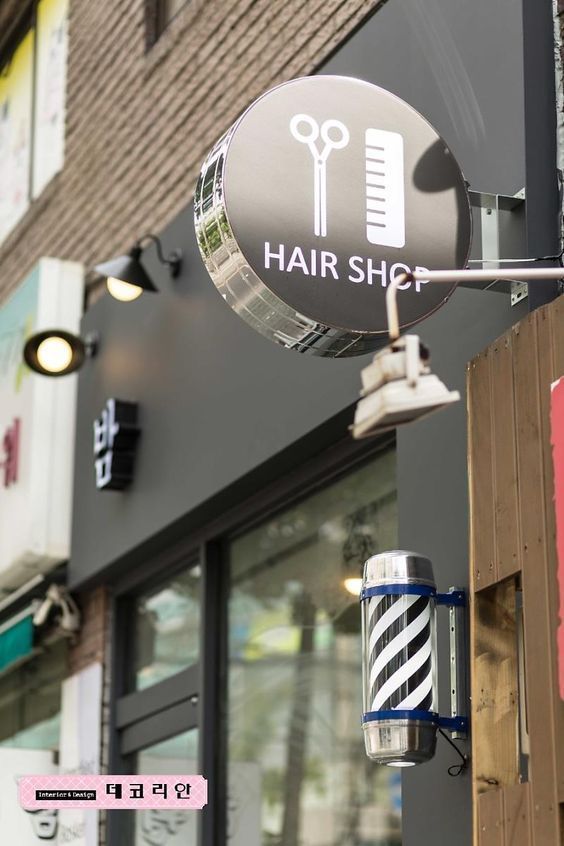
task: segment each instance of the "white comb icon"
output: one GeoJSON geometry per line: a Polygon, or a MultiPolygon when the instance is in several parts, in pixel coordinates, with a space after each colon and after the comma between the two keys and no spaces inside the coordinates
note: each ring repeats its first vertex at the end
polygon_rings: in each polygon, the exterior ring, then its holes
{"type": "Polygon", "coordinates": [[[376,245],[401,248],[405,246],[404,156],[402,135],[394,132],[370,128],[365,133],[366,212],[366,237],[369,242],[376,245]]]}

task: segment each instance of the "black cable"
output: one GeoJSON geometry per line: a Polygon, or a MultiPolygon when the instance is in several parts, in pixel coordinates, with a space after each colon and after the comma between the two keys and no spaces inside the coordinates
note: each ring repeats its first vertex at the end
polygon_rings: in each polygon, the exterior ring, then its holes
{"type": "Polygon", "coordinates": [[[453,747],[460,757],[463,763],[450,766],[447,771],[450,777],[456,777],[460,775],[468,768],[469,762],[469,757],[463,753],[446,733],[443,729],[439,728],[439,732],[448,743],[453,747]]]}
{"type": "Polygon", "coordinates": [[[492,258],[472,259],[467,262],[469,264],[482,264],[487,263],[508,264],[506,263],[516,264],[534,263],[548,261],[558,261],[562,266],[562,261],[564,254],[564,249],[556,255],[543,256],[530,258],[525,257],[515,258],[492,258]]]}
{"type": "Polygon", "coordinates": [[[562,262],[564,254],[564,248],[556,255],[539,257],[532,260],[536,262],[545,261],[558,261],[562,266],[562,262]]]}

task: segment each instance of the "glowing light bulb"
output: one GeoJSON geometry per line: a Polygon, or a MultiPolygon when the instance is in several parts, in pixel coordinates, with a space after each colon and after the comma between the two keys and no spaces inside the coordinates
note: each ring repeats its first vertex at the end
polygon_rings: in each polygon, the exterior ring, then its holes
{"type": "Polygon", "coordinates": [[[358,596],[360,595],[362,586],[362,578],[346,578],[343,583],[345,588],[351,595],[358,596]]]}
{"type": "Polygon", "coordinates": [[[47,371],[54,373],[59,373],[67,369],[71,362],[73,357],[73,353],[72,348],[68,341],[58,336],[52,336],[42,341],[37,348],[37,359],[40,365],[47,371]]]}
{"type": "Polygon", "coordinates": [[[143,293],[143,289],[139,286],[135,285],[113,277],[108,277],[106,282],[109,293],[115,298],[124,302],[129,302],[135,300],[143,293]]]}

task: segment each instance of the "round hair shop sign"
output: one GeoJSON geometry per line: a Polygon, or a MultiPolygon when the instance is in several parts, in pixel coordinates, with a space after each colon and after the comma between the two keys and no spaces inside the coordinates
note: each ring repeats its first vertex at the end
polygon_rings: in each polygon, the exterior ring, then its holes
{"type": "MultiPolygon", "coordinates": [[[[467,261],[471,240],[471,216],[466,184],[457,162],[440,136],[418,112],[394,95],[371,84],[353,78],[323,75],[292,80],[271,90],[254,102],[216,145],[204,162],[195,197],[195,225],[200,252],[215,285],[234,310],[263,335],[291,349],[327,356],[358,355],[380,347],[387,339],[385,296],[387,286],[396,275],[411,270],[463,268],[467,261]]],[[[401,324],[404,329],[428,317],[448,299],[455,286],[416,282],[405,284],[397,297],[401,324]]]]}

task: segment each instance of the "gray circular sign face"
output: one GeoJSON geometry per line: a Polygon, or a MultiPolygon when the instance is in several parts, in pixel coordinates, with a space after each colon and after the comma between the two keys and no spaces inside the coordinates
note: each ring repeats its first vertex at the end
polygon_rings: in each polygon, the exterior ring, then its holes
{"type": "MultiPolygon", "coordinates": [[[[397,97],[369,83],[346,77],[318,76],[294,80],[272,89],[250,106],[205,160],[195,196],[196,231],[202,256],[217,287],[234,309],[261,333],[287,347],[328,356],[361,354],[384,344],[387,336],[385,293],[390,280],[406,270],[463,268],[467,261],[471,239],[471,217],[466,185],[459,167],[443,140],[422,116],[397,97]]],[[[400,322],[403,329],[425,318],[445,302],[455,286],[419,282],[407,284],[398,294],[400,322]]]]}

